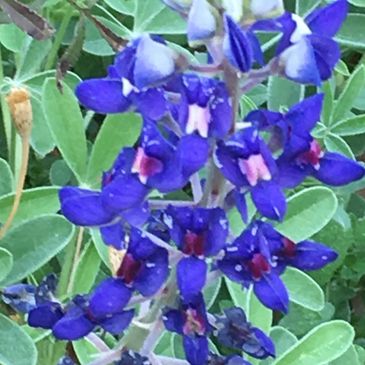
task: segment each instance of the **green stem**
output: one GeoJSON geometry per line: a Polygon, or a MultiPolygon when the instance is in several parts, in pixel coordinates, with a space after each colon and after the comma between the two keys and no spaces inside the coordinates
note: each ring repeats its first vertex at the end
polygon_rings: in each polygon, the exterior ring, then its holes
{"type": "Polygon", "coordinates": [[[57,58],[58,52],[63,40],[69,24],[71,20],[73,13],[73,9],[70,5],[67,10],[63,18],[59,28],[56,34],[56,36],[51,49],[45,65],[45,70],[49,70],[53,68],[57,60],[57,58]]]}
{"type": "MultiPolygon", "coordinates": [[[[13,128],[9,109],[4,95],[1,95],[1,101],[0,99],[2,113],[2,117],[4,126],[5,133],[7,146],[8,150],[8,157],[12,168],[15,168],[14,167],[11,163],[11,158],[12,158],[11,154],[12,138],[12,130],[13,128]]],[[[3,64],[2,60],[1,45],[0,47],[0,85],[2,85],[4,81],[4,75],[3,64]]]]}

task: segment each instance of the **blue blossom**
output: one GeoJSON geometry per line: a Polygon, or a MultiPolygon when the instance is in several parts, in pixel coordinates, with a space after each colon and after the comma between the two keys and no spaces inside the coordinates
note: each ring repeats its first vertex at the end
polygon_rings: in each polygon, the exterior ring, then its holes
{"type": "Polygon", "coordinates": [[[253,290],[260,301],[266,306],[272,309],[286,312],[288,307],[288,296],[286,288],[280,278],[280,276],[285,270],[287,266],[295,267],[301,270],[316,270],[322,268],[336,259],[338,255],[334,250],[318,242],[308,240],[302,241],[296,244],[288,238],[283,236],[273,228],[270,224],[260,221],[255,221],[230,245],[226,247],[224,258],[218,262],[218,268],[232,280],[241,283],[245,286],[253,285],[253,290]]]}
{"type": "Polygon", "coordinates": [[[261,138],[256,127],[249,127],[237,132],[226,142],[220,141],[215,153],[216,163],[225,177],[236,187],[236,201],[239,209],[245,220],[247,214],[246,209],[245,194],[250,192],[254,203],[261,214],[271,219],[280,220],[284,217],[286,210],[286,201],[285,196],[280,187],[278,181],[278,170],[274,159],[268,147],[261,138]]]}
{"type": "Polygon", "coordinates": [[[277,149],[283,149],[283,153],[279,157],[276,162],[279,170],[279,181],[281,186],[293,188],[302,182],[308,176],[312,176],[326,184],[336,186],[344,185],[356,180],[361,179],[365,173],[364,167],[355,161],[338,153],[328,152],[324,152],[318,141],[312,137],[311,132],[320,118],[323,100],[323,94],[318,94],[306,99],[300,103],[296,104],[285,114],[267,111],[253,111],[245,119],[257,125],[260,129],[272,131],[273,138],[270,144],[277,149]]]}
{"type": "Polygon", "coordinates": [[[144,116],[153,120],[158,120],[164,115],[167,109],[167,102],[162,87],[153,87],[153,85],[162,83],[174,74],[175,70],[175,56],[172,50],[168,48],[160,38],[156,38],[152,39],[149,35],[144,35],[139,38],[129,43],[125,49],[115,56],[115,60],[113,65],[109,66],[107,77],[95,79],[86,80],[80,83],[76,89],[76,94],[81,104],[87,108],[102,114],[117,113],[125,112],[133,106],[144,116]]]}
{"type": "Polygon", "coordinates": [[[115,365],[152,365],[148,358],[137,353],[132,351],[124,351],[120,360],[116,362],[115,361],[115,365]]]}
{"type": "Polygon", "coordinates": [[[166,250],[154,244],[150,239],[146,237],[138,229],[132,228],[127,240],[126,249],[122,258],[119,268],[116,273],[117,279],[114,280],[121,280],[130,288],[138,291],[145,296],[152,296],[159,290],[167,278],[169,272],[168,265],[168,254],[166,250]]]}
{"type": "Polygon", "coordinates": [[[249,323],[243,310],[238,307],[233,307],[224,310],[224,315],[217,317],[217,325],[218,329],[217,338],[219,343],[227,347],[242,351],[249,355],[258,359],[263,359],[270,356],[275,358],[275,348],[272,340],[259,329],[253,326],[249,323]]]}
{"type": "Polygon", "coordinates": [[[211,137],[220,138],[224,138],[231,128],[232,120],[232,108],[228,92],[224,83],[215,79],[198,76],[194,74],[186,74],[182,76],[181,89],[181,101],[177,108],[177,118],[182,129],[187,135],[195,132],[204,138],[211,137]]]}
{"type": "Polygon", "coordinates": [[[281,31],[283,35],[277,50],[280,65],[283,69],[283,72],[287,78],[302,83],[320,85],[321,81],[329,79],[335,66],[339,60],[340,56],[340,49],[336,42],[332,39],[340,28],[347,15],[348,5],[346,0],[338,0],[328,5],[315,10],[304,19],[295,14],[286,13],[275,20],[265,20],[257,22],[253,27],[255,29],[281,31]]]}
{"type": "Polygon", "coordinates": [[[183,336],[183,345],[186,357],[186,358],[191,365],[200,365],[206,363],[209,354],[207,337],[210,330],[210,326],[208,322],[204,300],[202,295],[199,294],[187,302],[181,302],[179,309],[167,309],[163,315],[163,319],[166,329],[179,334],[183,336]]]}
{"type": "Polygon", "coordinates": [[[219,208],[210,209],[200,208],[178,208],[170,206],[166,211],[170,221],[170,231],[171,237],[178,247],[187,257],[180,260],[177,266],[177,282],[181,295],[185,300],[189,300],[197,295],[203,288],[205,284],[207,271],[206,257],[213,257],[219,253],[225,246],[228,233],[228,222],[224,211],[219,208]]]}
{"type": "Polygon", "coordinates": [[[76,365],[74,361],[68,356],[63,356],[57,363],[57,365],[76,365]]]}

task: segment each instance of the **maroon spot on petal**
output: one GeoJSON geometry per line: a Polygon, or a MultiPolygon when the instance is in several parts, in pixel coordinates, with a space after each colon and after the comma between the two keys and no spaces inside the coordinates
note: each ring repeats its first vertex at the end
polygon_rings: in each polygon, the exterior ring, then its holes
{"type": "Polygon", "coordinates": [[[264,274],[270,272],[271,267],[269,263],[265,257],[262,254],[258,253],[254,255],[250,262],[249,260],[248,267],[254,279],[260,279],[263,275],[264,274]]]}
{"type": "Polygon", "coordinates": [[[304,164],[311,164],[314,168],[318,170],[320,165],[320,160],[323,156],[323,152],[319,143],[315,140],[313,140],[310,145],[310,149],[307,151],[301,154],[298,159],[297,159],[299,163],[304,164]]]}
{"type": "Polygon", "coordinates": [[[200,256],[204,255],[205,238],[204,234],[197,234],[193,232],[189,231],[185,234],[184,239],[184,244],[183,251],[185,254],[192,255],[200,256]]]}
{"type": "Polygon", "coordinates": [[[186,310],[185,315],[185,323],[183,327],[183,331],[185,335],[194,335],[192,334],[200,335],[204,335],[206,331],[206,327],[204,319],[195,309],[191,308],[190,308],[186,310]]]}
{"type": "Polygon", "coordinates": [[[134,258],[131,254],[127,253],[124,257],[122,262],[117,272],[117,277],[122,278],[126,284],[129,284],[133,282],[135,278],[138,274],[142,266],[141,262],[138,261],[134,259],[134,258]]]}
{"type": "Polygon", "coordinates": [[[138,173],[140,179],[142,183],[146,183],[147,179],[152,176],[159,173],[163,170],[163,165],[161,161],[153,157],[148,156],[140,146],[137,150],[136,156],[132,168],[132,173],[138,173]]]}
{"type": "Polygon", "coordinates": [[[283,253],[286,257],[291,258],[295,256],[296,252],[296,246],[294,242],[289,239],[285,237],[284,237],[282,241],[283,243],[283,253]]]}

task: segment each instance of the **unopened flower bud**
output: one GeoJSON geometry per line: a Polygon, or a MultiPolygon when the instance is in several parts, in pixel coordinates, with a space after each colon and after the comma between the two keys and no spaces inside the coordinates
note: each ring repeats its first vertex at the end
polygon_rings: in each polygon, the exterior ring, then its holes
{"type": "Polygon", "coordinates": [[[30,95],[28,91],[24,88],[20,87],[13,87],[6,98],[13,120],[15,126],[18,132],[21,137],[26,137],[30,135],[32,126],[32,108],[30,100],[30,95]]]}
{"type": "Polygon", "coordinates": [[[251,0],[250,9],[254,16],[258,18],[265,18],[278,16],[284,12],[283,1],[281,0],[251,0]]]}

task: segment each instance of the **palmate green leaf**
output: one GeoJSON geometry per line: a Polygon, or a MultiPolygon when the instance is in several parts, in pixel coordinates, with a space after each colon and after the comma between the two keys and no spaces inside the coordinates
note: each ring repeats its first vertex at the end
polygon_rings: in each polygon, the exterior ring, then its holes
{"type": "Polygon", "coordinates": [[[352,345],[344,354],[335,360],[329,363],[328,365],[344,365],[348,364],[355,365],[361,365],[363,364],[360,360],[354,345],[352,345]]]}
{"type": "Polygon", "coordinates": [[[29,39],[30,37],[18,27],[14,23],[10,24],[0,24],[0,42],[4,47],[13,52],[16,53],[20,52],[22,49],[22,47],[27,38],[29,39]]]}
{"type": "Polygon", "coordinates": [[[32,340],[20,326],[15,323],[15,322],[0,314],[0,363],[3,365],[35,365],[37,362],[37,350],[32,340]]]}
{"type": "Polygon", "coordinates": [[[73,236],[74,232],[74,227],[64,217],[57,215],[46,215],[28,221],[10,230],[6,236],[1,240],[1,246],[9,251],[13,256],[14,264],[11,270],[4,280],[0,281],[0,286],[5,286],[16,282],[22,279],[42,266],[63,249],[69,243],[73,236]]]}
{"type": "Polygon", "coordinates": [[[347,143],[343,138],[332,133],[325,135],[324,142],[324,144],[326,148],[329,152],[336,152],[344,155],[354,160],[355,160],[355,157],[350,147],[347,143]]]}
{"type": "Polygon", "coordinates": [[[321,0],[305,0],[307,1],[300,0],[296,0],[296,8],[295,12],[302,17],[306,15],[313,10],[319,5],[321,4],[321,0]]]}
{"type": "Polygon", "coordinates": [[[219,293],[221,286],[222,282],[222,278],[220,276],[220,278],[209,285],[206,285],[203,291],[203,294],[206,305],[206,308],[209,309],[214,303],[219,293]]]}
{"type": "Polygon", "coordinates": [[[134,16],[134,33],[139,34],[145,32],[168,34],[182,34],[186,33],[186,22],[175,12],[169,8],[160,0],[136,0],[136,4],[134,16]]]}
{"type": "Polygon", "coordinates": [[[288,199],[288,210],[284,222],[278,224],[276,228],[280,233],[289,238],[295,242],[299,242],[308,238],[322,229],[331,219],[334,215],[336,211],[338,203],[335,195],[329,188],[323,187],[312,187],[301,191],[288,199]]]}
{"type": "Polygon", "coordinates": [[[57,88],[55,78],[48,78],[45,82],[43,89],[42,98],[43,107],[45,114],[52,136],[64,159],[75,174],[79,181],[83,181],[86,172],[87,154],[87,146],[83,118],[76,98],[72,90],[65,84],[62,95],[57,88]]]}
{"type": "Polygon", "coordinates": [[[108,247],[103,241],[100,232],[100,230],[96,228],[92,228],[94,229],[90,229],[90,232],[97,252],[99,256],[104,263],[107,267],[110,267],[110,264],[108,247]]]}
{"type": "Polygon", "coordinates": [[[139,136],[142,125],[142,118],[138,115],[134,113],[123,113],[125,114],[110,115],[105,119],[95,141],[91,155],[87,173],[87,181],[92,186],[98,186],[103,172],[111,168],[112,165],[118,154],[123,147],[129,146],[133,146],[139,136]]]}
{"type": "Polygon", "coordinates": [[[329,81],[323,83],[322,88],[322,90],[324,94],[323,109],[322,107],[321,119],[325,125],[330,125],[331,123],[333,109],[334,99],[334,91],[329,81]]]}
{"type": "Polygon", "coordinates": [[[135,0],[104,0],[105,3],[118,12],[129,15],[133,15],[135,11],[135,0]]]}
{"type": "Polygon", "coordinates": [[[340,59],[336,65],[335,67],[335,71],[339,73],[344,76],[350,76],[350,72],[346,63],[340,59]]]}
{"type": "Polygon", "coordinates": [[[338,122],[331,127],[331,131],[335,134],[341,136],[348,136],[360,134],[365,133],[365,114],[364,114],[356,116],[338,122]]]}
{"type": "Polygon", "coordinates": [[[282,279],[289,293],[290,301],[300,305],[311,310],[315,311],[319,311],[324,308],[325,302],[324,294],[320,286],[309,276],[303,272],[294,268],[289,267],[286,271],[282,277],[282,279]]]}
{"type": "Polygon", "coordinates": [[[13,257],[11,253],[7,250],[3,248],[0,247],[0,281],[4,279],[8,274],[12,268],[13,264],[13,257]]]}
{"type": "Polygon", "coordinates": [[[347,351],[351,345],[353,341],[355,333],[351,325],[344,321],[337,320],[325,323],[318,326],[313,329],[286,352],[274,361],[273,365],[323,365],[336,359],[347,351]]]}
{"type": "Polygon", "coordinates": [[[12,192],[13,191],[13,187],[14,181],[12,172],[10,167],[7,162],[3,159],[0,158],[0,197],[7,194],[12,192]]]}
{"type": "Polygon", "coordinates": [[[365,36],[364,32],[365,14],[359,14],[351,13],[347,16],[346,20],[342,26],[335,39],[342,45],[348,47],[363,50],[365,49],[365,36]]]}
{"type": "MultiPolygon", "coordinates": [[[[41,187],[39,188],[29,189],[24,191],[21,199],[21,203],[13,222],[13,226],[15,226],[21,222],[46,214],[56,213],[60,209],[60,205],[58,197],[58,187],[41,187]]],[[[10,212],[14,198],[14,193],[8,194],[0,198],[0,221],[4,223],[10,212]]]]}
{"type": "Polygon", "coordinates": [[[99,351],[87,338],[84,338],[77,341],[73,341],[72,344],[77,356],[78,360],[80,361],[81,365],[86,365],[92,362],[100,352],[99,351]]]}
{"type": "Polygon", "coordinates": [[[282,111],[283,109],[287,109],[302,99],[304,95],[304,86],[298,84],[290,80],[281,77],[275,76],[269,77],[268,88],[268,109],[274,111],[282,111]]]}
{"type": "Polygon", "coordinates": [[[334,108],[332,121],[335,123],[343,119],[346,115],[351,109],[354,101],[360,92],[365,82],[365,66],[362,65],[356,69],[348,80],[345,87],[339,97],[336,103],[334,108]]]}

